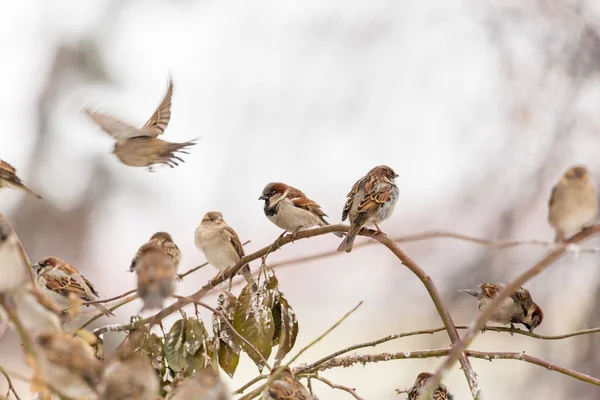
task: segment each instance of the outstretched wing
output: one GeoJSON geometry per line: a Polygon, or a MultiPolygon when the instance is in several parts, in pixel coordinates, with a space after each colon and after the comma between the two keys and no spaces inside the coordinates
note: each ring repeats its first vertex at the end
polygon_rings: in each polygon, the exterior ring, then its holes
{"type": "Polygon", "coordinates": [[[85,108],[84,112],[103,130],[109,134],[115,139],[122,140],[143,135],[140,130],[131,125],[127,124],[116,118],[106,114],[94,112],[85,108]]]}
{"type": "Polygon", "coordinates": [[[171,118],[171,101],[173,90],[173,83],[172,79],[169,79],[169,83],[167,91],[163,100],[150,119],[144,125],[141,130],[143,136],[155,137],[161,134],[163,134],[171,118]]]}

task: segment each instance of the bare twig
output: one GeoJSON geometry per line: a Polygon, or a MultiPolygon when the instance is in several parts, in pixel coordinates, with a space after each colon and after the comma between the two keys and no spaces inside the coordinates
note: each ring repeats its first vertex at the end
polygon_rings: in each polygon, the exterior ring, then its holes
{"type": "MultiPolygon", "coordinates": [[[[122,306],[127,304],[133,301],[138,298],[138,294],[136,294],[122,300],[122,301],[111,307],[109,307],[109,311],[114,311],[122,306]]],[[[78,330],[84,329],[85,328],[98,319],[106,315],[100,312],[95,315],[79,327],[78,330]]]]}
{"type": "Polygon", "coordinates": [[[84,306],[96,304],[99,304],[113,301],[118,300],[127,296],[131,294],[136,293],[136,289],[132,289],[117,296],[105,299],[90,301],[84,302],[82,303],[84,306]]]}
{"type": "Polygon", "coordinates": [[[262,374],[256,377],[241,387],[231,393],[234,394],[232,395],[241,394],[247,389],[256,383],[260,381],[268,378],[268,375],[262,374]]]}
{"type": "Polygon", "coordinates": [[[6,370],[0,365],[0,372],[5,378],[7,382],[8,386],[7,395],[4,397],[9,398],[10,393],[12,392],[16,400],[22,400],[18,394],[14,387],[11,379],[10,376],[6,370]]]}
{"type": "Polygon", "coordinates": [[[358,400],[365,400],[357,394],[355,389],[345,386],[337,384],[332,383],[332,382],[325,378],[316,374],[311,376],[311,378],[320,381],[324,383],[333,389],[336,389],[344,391],[348,393],[358,400]]]}

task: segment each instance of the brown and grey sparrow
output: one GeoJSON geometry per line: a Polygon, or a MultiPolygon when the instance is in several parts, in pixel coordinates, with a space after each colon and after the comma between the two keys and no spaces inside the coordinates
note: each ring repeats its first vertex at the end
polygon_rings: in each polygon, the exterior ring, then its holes
{"type": "Polygon", "coordinates": [[[20,246],[20,243],[12,228],[6,220],[0,218],[0,293],[12,291],[18,288],[27,282],[31,281],[28,265],[20,246]]]}
{"type": "Polygon", "coordinates": [[[151,236],[150,240],[140,247],[134,258],[131,263],[130,268],[130,272],[134,272],[138,260],[148,247],[157,246],[160,248],[168,255],[176,269],[178,268],[180,261],[181,257],[181,253],[178,247],[174,242],[170,234],[165,232],[157,232],[151,236]]]}
{"type": "Polygon", "coordinates": [[[595,189],[588,172],[587,168],[583,166],[574,166],[567,170],[560,180],[553,188],[549,202],[549,212],[548,219],[550,224],[556,231],[556,242],[563,242],[567,234],[579,232],[584,227],[593,223],[598,213],[598,204],[595,189]]]}
{"type": "Polygon", "coordinates": [[[355,183],[351,190],[347,195],[347,200],[344,207],[342,215],[342,222],[348,218],[350,223],[350,229],[347,236],[336,250],[348,252],[352,250],[354,240],[357,235],[364,226],[371,225],[376,226],[378,234],[383,234],[378,225],[380,223],[391,216],[395,207],[399,194],[399,190],[395,182],[395,178],[399,176],[388,166],[383,165],[375,167],[371,170],[362,178],[355,183]]]}
{"type": "MultiPolygon", "coordinates": [[[[302,229],[306,229],[317,226],[322,227],[330,224],[324,219],[326,215],[319,204],[309,198],[301,191],[293,187],[280,182],[271,182],[264,188],[259,200],[264,200],[264,212],[268,219],[279,228],[284,229],[282,236],[287,232],[291,232],[294,238],[296,233],[302,229]]],[[[335,232],[336,236],[343,237],[343,233],[335,232]]]]}
{"type": "Polygon", "coordinates": [[[38,198],[38,199],[42,199],[42,196],[34,192],[28,188],[16,174],[16,169],[11,165],[5,161],[0,160],[0,188],[11,188],[24,191],[38,198]]]}
{"type": "Polygon", "coordinates": [[[210,366],[198,371],[191,377],[180,383],[174,391],[172,395],[167,397],[170,400],[228,400],[232,399],[230,391],[220,377],[218,372],[210,366]]]}
{"type": "Polygon", "coordinates": [[[281,372],[271,385],[264,389],[262,396],[264,400],[313,400],[313,397],[307,389],[294,377],[290,369],[288,368],[281,372]]]}
{"type": "MultiPolygon", "coordinates": [[[[513,324],[521,323],[531,332],[542,323],[543,317],[543,313],[541,309],[533,300],[529,291],[520,287],[503,301],[499,308],[495,312],[490,319],[490,321],[502,324],[510,324],[512,330],[516,329],[513,324]]],[[[472,295],[478,299],[478,310],[484,310],[491,303],[493,299],[506,285],[504,284],[484,283],[479,286],[480,290],[459,290],[465,293],[472,295]]]]}
{"type": "MultiPolygon", "coordinates": [[[[430,373],[422,372],[417,377],[413,386],[409,389],[408,394],[408,400],[417,400],[420,394],[422,389],[430,378],[434,375],[430,373]]],[[[444,384],[440,384],[435,390],[433,394],[432,400],[453,400],[453,396],[449,392],[444,384]]]]}
{"type": "Polygon", "coordinates": [[[137,128],[109,115],[85,110],[86,114],[103,130],[111,135],[116,141],[113,153],[126,165],[134,167],[148,167],[151,172],[153,164],[165,164],[172,168],[180,162],[185,162],[175,153],[189,154],[183,150],[195,144],[194,140],[181,143],[172,143],[156,138],[163,134],[169,122],[171,115],[171,101],[173,90],[173,82],[170,78],[167,91],[163,100],[152,116],[141,129],[137,128]]]}
{"type": "Polygon", "coordinates": [[[127,356],[123,359],[118,359],[111,362],[106,366],[103,376],[98,388],[99,396],[98,400],[154,400],[158,398],[160,386],[156,371],[152,367],[150,359],[143,353],[137,352],[127,356]]]}
{"type": "Polygon", "coordinates": [[[172,259],[162,248],[157,245],[153,245],[145,248],[140,255],[136,263],[135,271],[137,275],[137,288],[139,297],[143,300],[144,306],[142,310],[162,308],[164,300],[172,295],[174,291],[177,273],[177,269],[172,259]]]}
{"type": "MultiPolygon", "coordinates": [[[[98,293],[93,285],[75,268],[59,258],[55,257],[48,257],[31,266],[37,274],[35,279],[36,285],[42,292],[58,305],[59,308],[66,312],[73,305],[73,300],[80,300],[90,302],[98,300],[98,293]]],[[[110,316],[115,315],[99,303],[91,304],[105,315],[110,316]]]]}
{"type": "MultiPolygon", "coordinates": [[[[219,276],[228,269],[236,265],[245,254],[240,238],[234,230],[224,221],[223,216],[220,212],[212,211],[205,214],[200,224],[195,231],[195,245],[204,255],[207,261],[214,267],[220,271],[219,276]]],[[[249,283],[253,281],[248,263],[239,271],[249,283]]]]}

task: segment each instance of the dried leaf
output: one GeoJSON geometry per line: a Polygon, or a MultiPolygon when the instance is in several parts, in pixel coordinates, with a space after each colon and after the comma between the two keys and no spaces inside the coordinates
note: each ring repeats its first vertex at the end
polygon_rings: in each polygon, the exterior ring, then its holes
{"type": "Polygon", "coordinates": [[[165,338],[164,351],[167,362],[169,366],[173,371],[178,372],[185,368],[186,364],[184,353],[185,320],[181,319],[176,321],[165,338]]]}
{"type": "Polygon", "coordinates": [[[279,346],[276,356],[276,361],[279,362],[289,353],[295,344],[299,331],[299,327],[296,315],[286,299],[282,296],[279,297],[279,306],[281,322],[281,328],[278,342],[279,346]]]}

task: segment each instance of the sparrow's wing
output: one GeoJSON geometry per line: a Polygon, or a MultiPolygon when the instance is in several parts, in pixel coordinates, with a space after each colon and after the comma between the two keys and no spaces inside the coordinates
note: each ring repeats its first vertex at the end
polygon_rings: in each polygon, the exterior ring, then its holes
{"type": "Polygon", "coordinates": [[[345,221],[353,205],[356,195],[361,188],[365,185],[365,183],[370,176],[366,175],[363,177],[354,184],[350,192],[346,195],[347,199],[343,209],[342,217],[342,221],[345,221]]]}
{"type": "Polygon", "coordinates": [[[163,134],[171,118],[171,101],[173,90],[173,82],[170,78],[167,91],[163,100],[152,116],[141,129],[142,135],[143,136],[155,137],[161,134],[163,134]]]}
{"type": "Polygon", "coordinates": [[[444,387],[440,387],[434,391],[433,398],[432,400],[452,400],[452,398],[445,387],[444,385],[444,387]]]}
{"type": "Polygon", "coordinates": [[[484,283],[480,285],[480,289],[483,295],[484,295],[489,298],[493,298],[495,296],[501,291],[503,287],[500,285],[492,283],[484,283]]]}
{"type": "Polygon", "coordinates": [[[87,298],[88,296],[87,292],[81,284],[69,276],[50,269],[47,273],[42,274],[45,280],[44,286],[48,289],[63,296],[68,298],[72,294],[84,300],[93,300],[87,298]]]}
{"type": "Polygon", "coordinates": [[[393,192],[393,187],[391,183],[381,180],[377,176],[371,175],[364,185],[364,196],[359,205],[358,210],[362,218],[367,218],[376,213],[380,209],[381,205],[390,200],[393,192]]]}
{"type": "Polygon", "coordinates": [[[322,218],[327,216],[322,209],[319,204],[305,196],[293,196],[291,192],[288,195],[288,197],[296,207],[304,209],[314,214],[320,218],[324,222],[326,221],[322,218]]]}
{"type": "Polygon", "coordinates": [[[162,241],[162,248],[165,252],[171,259],[176,267],[178,266],[180,259],[181,255],[180,251],[178,247],[174,242],[170,241],[162,241]]]}
{"type": "Polygon", "coordinates": [[[16,175],[16,169],[6,161],[0,160],[0,173],[10,174],[12,175],[16,175]]]}
{"type": "Polygon", "coordinates": [[[557,195],[557,191],[558,185],[557,185],[555,186],[554,186],[551,192],[551,194],[548,202],[548,206],[551,207],[554,203],[557,195]]]}
{"type": "Polygon", "coordinates": [[[532,298],[530,293],[527,289],[520,287],[512,293],[510,297],[518,304],[526,305],[531,303],[532,302],[532,298]]]}
{"type": "Polygon", "coordinates": [[[229,241],[236,251],[240,258],[244,257],[245,253],[240,239],[236,232],[229,226],[224,226],[224,230],[229,240],[229,241]]]}
{"type": "Polygon", "coordinates": [[[0,159],[0,180],[4,180],[8,185],[8,186],[19,190],[23,190],[36,197],[42,200],[42,196],[34,192],[28,188],[16,174],[16,170],[13,166],[6,162],[0,159]]]}
{"type": "Polygon", "coordinates": [[[112,136],[115,140],[123,140],[144,135],[140,133],[140,130],[131,125],[127,124],[116,118],[106,114],[94,112],[85,108],[84,112],[103,130],[112,136]]]}
{"type": "Polygon", "coordinates": [[[97,291],[91,282],[86,278],[82,275],[80,275],[80,276],[84,283],[89,289],[89,290],[93,296],[97,297],[99,296],[97,291]]]}

